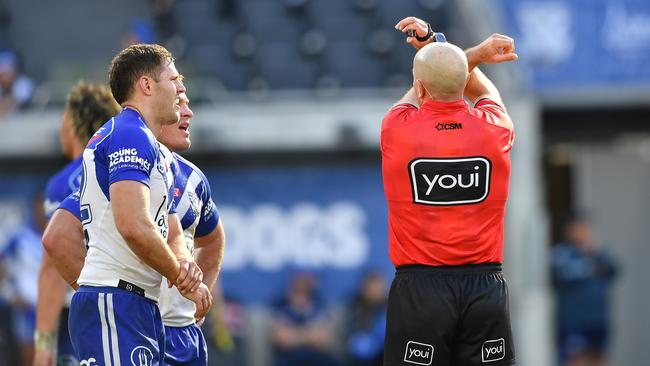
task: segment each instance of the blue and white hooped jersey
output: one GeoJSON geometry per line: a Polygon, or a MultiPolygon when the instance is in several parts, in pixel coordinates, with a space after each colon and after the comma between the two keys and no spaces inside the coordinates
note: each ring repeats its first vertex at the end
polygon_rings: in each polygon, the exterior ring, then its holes
{"type": "Polygon", "coordinates": [[[83,174],[80,192],[80,214],[88,247],[84,265],[78,280],[78,285],[117,287],[120,279],[144,288],[146,297],[157,301],[162,277],[158,272],[141,261],[131,250],[116,228],[111,202],[109,187],[112,183],[127,180],[137,181],[149,186],[151,218],[166,239],[168,232],[168,213],[173,213],[173,178],[171,155],[166,148],[161,147],[138,112],[126,107],[122,112],[103,125],[90,140],[83,154],[83,174]]]}
{"type": "Polygon", "coordinates": [[[82,157],[80,156],[67,164],[65,167],[50,179],[47,184],[44,195],[44,212],[47,219],[49,220],[62,201],[70,194],[79,189],[82,175],[82,157]]]}
{"type": "MultiPolygon", "coordinates": [[[[216,207],[212,199],[210,186],[208,180],[199,168],[176,153],[172,154],[176,160],[174,198],[176,210],[184,232],[185,242],[190,252],[194,254],[194,238],[204,236],[212,232],[218,225],[219,217],[216,207]]],[[[163,322],[166,326],[183,327],[194,323],[195,304],[181,295],[175,287],[171,289],[167,287],[166,281],[162,281],[160,297],[160,308],[163,322]]]]}

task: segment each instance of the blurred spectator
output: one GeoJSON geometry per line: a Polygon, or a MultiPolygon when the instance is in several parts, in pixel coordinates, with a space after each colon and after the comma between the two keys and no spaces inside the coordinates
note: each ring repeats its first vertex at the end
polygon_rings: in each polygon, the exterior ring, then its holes
{"type": "Polygon", "coordinates": [[[348,323],[350,327],[347,340],[347,350],[349,361],[352,366],[381,366],[383,362],[383,351],[386,321],[386,302],[387,298],[386,289],[386,280],[378,273],[372,272],[366,276],[362,283],[360,292],[354,300],[349,311],[350,317],[348,323]]]}
{"type": "Polygon", "coordinates": [[[238,4],[236,0],[217,0],[217,7],[218,11],[217,16],[224,18],[235,18],[238,14],[238,4]]]}
{"type": "Polygon", "coordinates": [[[146,19],[136,18],[131,22],[128,30],[122,35],[121,44],[122,48],[125,48],[131,45],[138,44],[151,44],[156,42],[156,38],[154,28],[146,19]]]}
{"type": "Polygon", "coordinates": [[[610,332],[609,309],[609,287],[617,272],[617,266],[611,257],[602,249],[596,246],[591,221],[583,214],[573,214],[566,220],[563,231],[565,240],[554,247],[552,261],[552,272],[557,298],[558,336],[560,355],[563,364],[569,366],[604,366],[610,332]]]}
{"type": "Polygon", "coordinates": [[[224,297],[218,282],[213,291],[213,305],[202,327],[206,340],[208,351],[208,365],[229,366],[240,366],[245,364],[244,351],[244,339],[245,309],[239,302],[224,297]]]}
{"type": "Polygon", "coordinates": [[[26,76],[19,73],[17,56],[10,50],[0,51],[0,118],[18,109],[24,108],[28,105],[33,95],[35,89],[33,81],[26,76]]]}
{"type": "Polygon", "coordinates": [[[174,36],[176,32],[174,25],[175,25],[174,20],[173,8],[175,0],[150,0],[153,18],[158,32],[165,41],[174,36]]]}
{"type": "Polygon", "coordinates": [[[34,214],[32,224],[28,224],[18,228],[8,236],[8,240],[0,246],[0,260],[7,274],[6,278],[10,296],[8,300],[13,306],[13,325],[14,337],[19,344],[21,365],[26,366],[31,365],[34,352],[33,335],[35,327],[35,316],[37,296],[37,285],[39,268],[42,255],[41,237],[45,224],[45,218],[43,210],[43,199],[42,194],[37,194],[32,205],[34,214]]]}
{"type": "Polygon", "coordinates": [[[274,362],[275,366],[333,366],[340,365],[339,361],[334,357],[330,349],[333,342],[333,329],[326,310],[316,297],[314,277],[307,274],[299,274],[292,279],[287,295],[278,308],[273,319],[271,339],[275,349],[274,362]]]}

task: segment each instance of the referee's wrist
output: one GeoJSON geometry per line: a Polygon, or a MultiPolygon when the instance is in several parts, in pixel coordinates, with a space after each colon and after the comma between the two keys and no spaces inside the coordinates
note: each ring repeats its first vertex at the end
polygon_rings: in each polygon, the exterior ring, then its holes
{"type": "Polygon", "coordinates": [[[40,350],[52,350],[54,343],[54,336],[53,332],[48,332],[36,330],[33,336],[35,349],[40,350]]]}

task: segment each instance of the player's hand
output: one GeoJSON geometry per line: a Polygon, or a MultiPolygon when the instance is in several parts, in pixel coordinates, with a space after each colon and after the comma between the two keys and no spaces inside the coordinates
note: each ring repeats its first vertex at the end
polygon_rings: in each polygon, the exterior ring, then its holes
{"type": "Polygon", "coordinates": [[[51,366],[53,363],[53,351],[49,349],[40,348],[36,348],[34,355],[33,364],[33,366],[51,366]]]}
{"type": "Polygon", "coordinates": [[[204,283],[200,283],[200,286],[196,290],[192,292],[182,293],[183,296],[195,303],[196,307],[196,311],[194,317],[196,319],[200,319],[205,317],[210,308],[212,304],[212,296],[208,288],[204,283]]]}
{"type": "Polygon", "coordinates": [[[180,272],[174,284],[175,284],[178,290],[183,294],[188,292],[192,292],[197,290],[202,283],[203,275],[202,271],[194,261],[191,261],[182,259],[179,260],[180,268],[180,272]]]}
{"type": "Polygon", "coordinates": [[[468,60],[468,64],[473,65],[478,65],[482,63],[491,64],[513,61],[517,60],[518,56],[515,52],[515,44],[512,38],[502,34],[494,33],[478,45],[467,50],[466,53],[468,60]]]}
{"type": "MultiPolygon", "coordinates": [[[[415,17],[408,17],[403,19],[395,25],[395,29],[407,34],[409,30],[414,30],[417,36],[422,37],[426,36],[428,32],[428,27],[427,22],[415,17]]],[[[406,36],[406,42],[413,46],[417,50],[418,50],[430,43],[434,42],[434,38],[432,37],[427,40],[423,42],[418,41],[415,37],[406,36]]]]}

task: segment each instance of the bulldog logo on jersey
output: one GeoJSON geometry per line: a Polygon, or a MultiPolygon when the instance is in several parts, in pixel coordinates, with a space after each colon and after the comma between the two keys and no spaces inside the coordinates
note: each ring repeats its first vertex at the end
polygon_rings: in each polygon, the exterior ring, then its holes
{"type": "Polygon", "coordinates": [[[473,204],[483,202],[489,193],[491,168],[491,162],[485,157],[468,157],[466,158],[419,158],[410,162],[409,167],[414,203],[429,205],[454,205],[473,204]]]}
{"type": "Polygon", "coordinates": [[[144,346],[136,346],[132,351],[130,356],[132,365],[135,366],[153,366],[153,355],[152,351],[148,348],[144,346]]]}
{"type": "Polygon", "coordinates": [[[199,216],[201,212],[201,202],[200,202],[198,197],[197,196],[194,192],[189,191],[187,192],[190,203],[190,208],[191,208],[193,212],[195,217],[199,216]]]}

